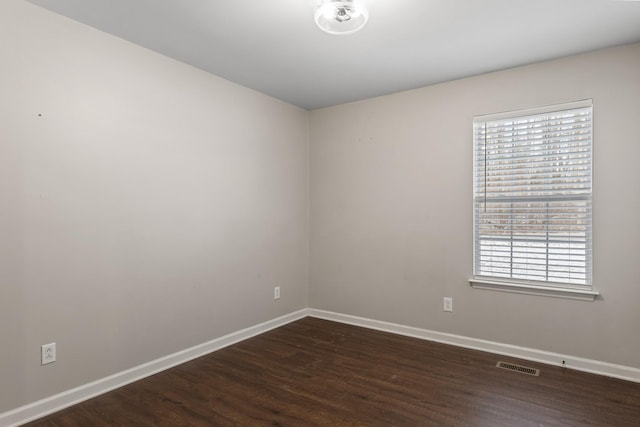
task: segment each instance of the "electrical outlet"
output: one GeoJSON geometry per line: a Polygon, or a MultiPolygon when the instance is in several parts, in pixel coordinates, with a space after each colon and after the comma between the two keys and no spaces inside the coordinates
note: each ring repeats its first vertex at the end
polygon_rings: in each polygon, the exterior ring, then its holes
{"type": "Polygon", "coordinates": [[[49,343],[51,344],[41,345],[41,364],[43,365],[55,362],[56,360],[56,343],[49,343]]]}
{"type": "Polygon", "coordinates": [[[449,297],[445,297],[443,301],[443,310],[446,312],[452,312],[453,310],[453,299],[449,297]]]}
{"type": "Polygon", "coordinates": [[[280,287],[275,287],[274,290],[274,299],[280,299],[280,287]]]}

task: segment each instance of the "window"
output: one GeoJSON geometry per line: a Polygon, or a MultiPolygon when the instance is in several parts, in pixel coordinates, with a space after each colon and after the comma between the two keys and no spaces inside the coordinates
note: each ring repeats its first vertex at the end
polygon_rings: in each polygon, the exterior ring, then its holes
{"type": "Polygon", "coordinates": [[[556,296],[571,295],[593,299],[597,293],[592,290],[591,258],[592,248],[592,101],[588,100],[536,109],[476,117],[473,123],[474,145],[474,273],[471,282],[473,287],[487,287],[535,294],[538,289],[556,296]]]}

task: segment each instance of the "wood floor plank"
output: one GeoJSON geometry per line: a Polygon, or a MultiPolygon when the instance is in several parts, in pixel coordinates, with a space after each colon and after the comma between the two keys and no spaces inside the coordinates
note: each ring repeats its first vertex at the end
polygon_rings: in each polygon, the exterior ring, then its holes
{"type": "Polygon", "coordinates": [[[566,426],[640,426],[640,384],[610,378],[357,327],[308,317],[108,393],[28,424],[29,427],[124,426],[566,426]],[[530,366],[542,370],[539,378],[495,368],[498,360],[530,366]]]}

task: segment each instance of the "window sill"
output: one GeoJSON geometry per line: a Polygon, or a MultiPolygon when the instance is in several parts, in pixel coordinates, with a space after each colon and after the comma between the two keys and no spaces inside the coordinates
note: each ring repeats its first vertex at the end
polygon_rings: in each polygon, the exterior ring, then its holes
{"type": "Polygon", "coordinates": [[[533,295],[570,299],[586,301],[594,301],[599,294],[599,291],[584,289],[571,289],[533,284],[495,281],[489,279],[477,278],[472,278],[468,281],[473,288],[533,295]]]}

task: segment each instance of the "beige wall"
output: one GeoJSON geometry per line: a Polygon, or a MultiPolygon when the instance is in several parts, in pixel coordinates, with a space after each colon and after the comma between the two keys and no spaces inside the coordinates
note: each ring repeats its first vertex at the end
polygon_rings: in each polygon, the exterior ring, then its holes
{"type": "Polygon", "coordinates": [[[640,125],[640,44],[623,47],[495,73],[311,112],[311,265],[309,302],[311,307],[439,331],[588,358],[640,368],[640,287],[637,280],[640,255],[640,125]],[[594,99],[594,286],[603,293],[601,301],[586,302],[472,289],[467,281],[472,271],[472,116],[584,99],[594,99]],[[454,298],[454,313],[444,313],[441,303],[446,295],[454,298]]]}
{"type": "Polygon", "coordinates": [[[307,112],[76,23],[19,0],[1,0],[0,15],[0,412],[57,393],[307,306],[308,264],[308,118],[307,112]],[[58,362],[44,367],[39,364],[40,345],[54,341],[58,347],[58,362]],[[282,299],[273,301],[273,286],[282,286],[282,299]]]}

